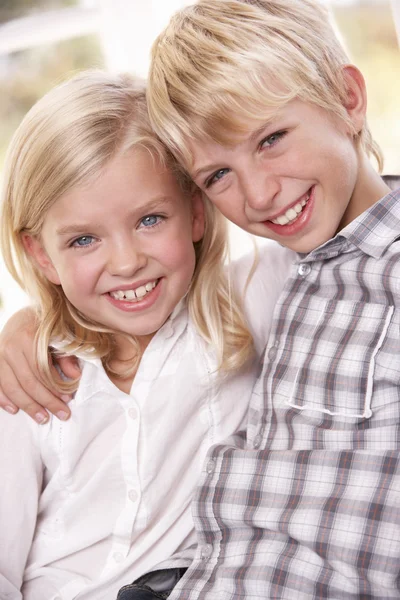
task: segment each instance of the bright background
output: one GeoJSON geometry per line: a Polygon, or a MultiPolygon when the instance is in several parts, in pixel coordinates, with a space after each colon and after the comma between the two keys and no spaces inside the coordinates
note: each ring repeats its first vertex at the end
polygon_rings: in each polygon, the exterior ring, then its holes
{"type": "MultiPolygon", "coordinates": [[[[96,67],[115,71],[128,70],[145,76],[147,72],[149,52],[152,41],[165,25],[173,12],[192,1],[173,0],[1,0],[0,8],[0,172],[9,140],[24,115],[36,100],[54,85],[81,69],[96,67]]],[[[400,137],[400,56],[396,26],[400,38],[400,0],[324,0],[331,6],[344,43],[352,59],[360,68],[366,78],[369,96],[369,122],[375,138],[381,146],[386,157],[384,173],[400,175],[400,155],[398,141],[400,137]]],[[[0,329],[10,314],[27,303],[25,296],[7,273],[0,259],[0,329]]],[[[246,234],[232,227],[233,255],[241,255],[251,243],[246,234]]]]}

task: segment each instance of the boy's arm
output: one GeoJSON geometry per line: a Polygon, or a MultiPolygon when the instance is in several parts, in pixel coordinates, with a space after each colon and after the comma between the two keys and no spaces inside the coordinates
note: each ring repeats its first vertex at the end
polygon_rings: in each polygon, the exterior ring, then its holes
{"type": "MultiPolygon", "coordinates": [[[[64,420],[70,417],[70,411],[65,402],[69,400],[68,396],[48,389],[41,381],[36,362],[36,355],[34,338],[37,328],[35,313],[31,308],[26,308],[13,315],[0,333],[0,407],[11,413],[16,413],[20,407],[39,423],[45,423],[49,417],[47,410],[64,420]]],[[[61,369],[67,377],[75,378],[80,376],[80,372],[74,357],[68,357],[57,360],[61,369]]]]}

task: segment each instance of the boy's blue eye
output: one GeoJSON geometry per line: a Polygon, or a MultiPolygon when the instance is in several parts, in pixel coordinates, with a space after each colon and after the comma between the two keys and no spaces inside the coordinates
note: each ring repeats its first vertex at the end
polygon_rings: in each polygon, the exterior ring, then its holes
{"type": "Polygon", "coordinates": [[[268,136],[261,141],[260,146],[261,148],[270,147],[274,146],[277,143],[286,135],[286,131],[280,131],[272,134],[268,136]]]}
{"type": "Polygon", "coordinates": [[[94,239],[93,236],[82,236],[78,238],[73,241],[72,246],[79,247],[83,247],[88,246],[92,244],[94,239]]]}
{"type": "Polygon", "coordinates": [[[141,225],[143,225],[145,227],[151,227],[155,225],[160,221],[161,217],[157,215],[149,215],[141,219],[141,225]]]}
{"type": "Polygon", "coordinates": [[[211,177],[207,179],[206,183],[206,187],[208,187],[220,180],[229,172],[229,168],[222,168],[215,172],[211,177]]]}

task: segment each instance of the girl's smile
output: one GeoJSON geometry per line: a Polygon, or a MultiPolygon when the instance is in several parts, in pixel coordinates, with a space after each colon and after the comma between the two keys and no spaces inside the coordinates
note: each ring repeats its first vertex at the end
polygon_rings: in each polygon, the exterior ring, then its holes
{"type": "Polygon", "coordinates": [[[193,243],[202,239],[204,227],[201,197],[190,198],[184,195],[173,174],[156,162],[148,152],[136,149],[111,160],[97,177],[65,194],[52,205],[46,215],[40,239],[30,238],[31,252],[48,279],[61,287],[70,302],[89,319],[116,332],[126,333],[139,338],[153,336],[164,323],[187,292],[195,269],[195,252],[193,243]]]}

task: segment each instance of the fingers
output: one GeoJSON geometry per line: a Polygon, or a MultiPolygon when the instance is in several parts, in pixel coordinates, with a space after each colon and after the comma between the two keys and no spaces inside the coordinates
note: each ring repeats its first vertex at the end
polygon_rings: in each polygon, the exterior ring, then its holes
{"type": "Polygon", "coordinates": [[[64,375],[68,378],[72,379],[76,379],[80,377],[81,373],[77,357],[72,356],[66,357],[54,357],[64,375]]]}
{"type": "Polygon", "coordinates": [[[16,414],[18,411],[18,407],[17,407],[10,401],[8,399],[3,392],[0,385],[0,407],[2,408],[11,414],[16,414]]]}
{"type": "Polygon", "coordinates": [[[49,417],[48,413],[26,393],[24,389],[16,378],[12,370],[8,365],[2,366],[2,372],[1,381],[3,396],[8,400],[8,404],[13,404],[20,408],[26,412],[39,423],[43,423],[47,421],[49,417]]]}
{"type": "MultiPolygon", "coordinates": [[[[70,410],[62,400],[58,397],[56,393],[51,392],[38,378],[32,370],[25,356],[21,355],[18,364],[18,368],[9,363],[2,362],[0,366],[1,371],[0,378],[3,397],[7,398],[7,406],[11,407],[14,405],[22,409],[38,423],[42,424],[48,421],[49,417],[48,411],[64,421],[70,417],[70,410]]],[[[64,396],[64,400],[70,397],[64,396]]]]}

